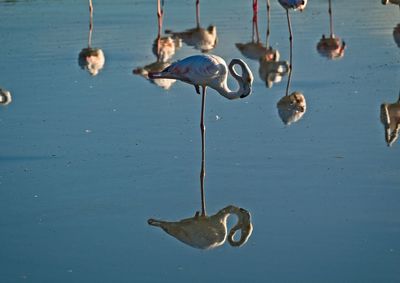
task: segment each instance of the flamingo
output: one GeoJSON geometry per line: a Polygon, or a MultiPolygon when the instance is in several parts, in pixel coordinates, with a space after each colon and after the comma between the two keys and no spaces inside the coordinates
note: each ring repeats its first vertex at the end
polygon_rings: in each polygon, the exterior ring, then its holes
{"type": "Polygon", "coordinates": [[[252,233],[253,227],[251,221],[251,216],[249,212],[242,208],[230,205],[218,211],[215,215],[210,216],[200,215],[198,213],[193,217],[174,222],[165,221],[153,219],[148,219],[148,224],[152,226],[160,227],[167,233],[184,243],[195,248],[202,249],[212,249],[222,245],[223,245],[227,238],[231,246],[235,247],[239,247],[245,244],[252,233]],[[227,219],[231,214],[235,214],[237,216],[238,220],[237,224],[231,228],[228,235],[227,226],[227,219]],[[240,229],[241,231],[239,240],[234,240],[234,234],[240,229]]]}
{"type": "Polygon", "coordinates": [[[328,10],[330,19],[330,36],[328,37],[327,38],[324,34],[320,40],[317,45],[317,51],[321,54],[319,55],[324,56],[330,59],[338,59],[343,57],[346,46],[345,42],[341,39],[340,38],[335,36],[333,30],[333,24],[332,9],[331,0],[329,0],[329,6],[328,10]]]}
{"type": "Polygon", "coordinates": [[[79,54],[78,60],[79,66],[83,69],[87,69],[92,76],[96,76],[103,67],[105,62],[105,57],[103,51],[99,48],[92,48],[91,46],[93,27],[93,5],[92,0],[89,0],[89,6],[90,18],[89,27],[88,46],[87,48],[83,48],[79,54]]]}
{"type": "Polygon", "coordinates": [[[152,72],[159,72],[163,70],[171,64],[171,60],[175,53],[182,45],[181,39],[177,38],[173,38],[170,36],[161,37],[161,33],[163,24],[164,12],[164,0],[157,0],[157,7],[158,31],[156,39],[154,41],[152,49],[153,53],[156,57],[156,62],[151,63],[146,65],[142,67],[138,67],[133,70],[133,74],[141,76],[153,83],[167,90],[176,82],[176,80],[166,79],[150,79],[148,74],[152,72]]]}
{"type": "Polygon", "coordinates": [[[210,51],[215,48],[218,42],[217,29],[215,25],[209,25],[207,29],[200,27],[200,1],[196,0],[196,27],[191,29],[186,30],[181,32],[175,32],[171,30],[165,30],[165,34],[171,34],[175,39],[179,39],[189,46],[193,46],[196,49],[201,50],[201,52],[206,53],[210,51]]]}
{"type": "MultiPolygon", "coordinates": [[[[215,90],[221,95],[228,99],[234,99],[243,98],[251,94],[253,78],[252,72],[245,62],[239,59],[233,59],[227,67],[225,60],[220,57],[215,55],[202,54],[188,57],[172,64],[160,72],[149,73],[149,79],[172,79],[179,80],[194,85],[197,93],[200,94],[200,87],[202,87],[202,100],[200,121],[200,125],[202,141],[202,164],[204,165],[205,161],[205,127],[204,120],[205,106],[206,90],[207,86],[215,90]],[[235,91],[230,90],[227,85],[228,69],[231,74],[237,81],[239,85],[239,89],[235,91]],[[242,72],[242,76],[238,75],[234,68],[235,65],[240,65],[242,72]]],[[[200,175],[202,188],[203,186],[205,172],[203,167],[200,175]]],[[[202,215],[206,215],[204,206],[202,209],[202,215]]],[[[202,191],[202,199],[204,199],[203,189],[202,191]]]]}
{"type": "Polygon", "coordinates": [[[235,44],[238,49],[242,54],[245,57],[250,59],[257,60],[266,53],[267,50],[260,41],[259,31],[258,28],[258,0],[253,0],[252,6],[253,10],[252,25],[252,37],[251,42],[245,43],[237,43],[235,44]]]}
{"type": "Polygon", "coordinates": [[[5,105],[3,106],[10,104],[12,100],[11,93],[7,90],[3,88],[0,87],[0,105],[5,105]]]}
{"type": "Polygon", "coordinates": [[[307,4],[307,0],[278,0],[281,5],[286,11],[288,26],[289,31],[290,49],[290,60],[289,65],[290,71],[288,72],[291,72],[292,64],[292,57],[293,41],[293,37],[291,24],[289,12],[289,9],[298,10],[303,11],[305,8],[307,4]]]}
{"type": "Polygon", "coordinates": [[[230,100],[234,99],[243,98],[251,94],[253,78],[252,72],[246,63],[240,59],[233,59],[228,66],[224,60],[220,57],[215,55],[202,54],[187,57],[172,64],[160,72],[149,73],[149,78],[154,79],[158,79],[162,78],[179,80],[194,85],[197,93],[200,94],[200,87],[202,87],[202,97],[201,120],[200,126],[203,134],[204,132],[204,117],[206,90],[207,86],[215,90],[221,95],[230,100]],[[237,81],[239,85],[239,89],[235,91],[230,90],[227,85],[228,69],[231,74],[237,81]],[[235,65],[239,65],[242,70],[242,76],[238,75],[234,68],[235,65]]]}
{"type": "Polygon", "coordinates": [[[385,103],[381,104],[381,112],[380,110],[381,121],[385,128],[385,139],[388,146],[391,146],[397,139],[399,135],[400,127],[400,92],[399,95],[398,100],[394,103],[388,104],[390,103],[385,103]]]}

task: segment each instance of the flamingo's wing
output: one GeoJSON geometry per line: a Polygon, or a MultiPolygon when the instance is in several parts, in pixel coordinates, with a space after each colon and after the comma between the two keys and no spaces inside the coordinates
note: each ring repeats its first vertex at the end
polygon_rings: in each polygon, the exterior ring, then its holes
{"type": "Polygon", "coordinates": [[[226,69],[223,65],[218,59],[213,56],[195,55],[186,58],[180,61],[175,62],[163,71],[163,73],[167,74],[171,77],[190,83],[196,85],[208,85],[208,83],[217,77],[223,76],[226,69]]]}
{"type": "MultiPolygon", "coordinates": [[[[227,67],[225,61],[220,57],[213,55],[194,55],[173,63],[162,71],[160,72],[153,72],[149,73],[149,79],[163,78],[180,80],[196,86],[211,86],[218,82],[226,80],[227,74],[227,67]]],[[[198,88],[195,89],[198,93],[198,88]]]]}

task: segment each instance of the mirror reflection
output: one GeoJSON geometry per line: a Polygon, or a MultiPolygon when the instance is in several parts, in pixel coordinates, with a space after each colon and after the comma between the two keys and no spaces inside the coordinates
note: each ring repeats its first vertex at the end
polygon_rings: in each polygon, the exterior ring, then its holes
{"type": "Polygon", "coordinates": [[[247,58],[259,61],[259,75],[261,80],[265,81],[267,88],[272,88],[273,84],[281,81],[283,76],[289,72],[289,65],[287,61],[280,61],[280,54],[278,50],[269,45],[270,29],[270,0],[266,0],[267,6],[267,22],[266,45],[265,47],[260,40],[258,25],[258,0],[253,0],[252,6],[253,10],[252,23],[252,37],[250,42],[244,43],[236,43],[237,49],[247,58]]]}
{"type": "Polygon", "coordinates": [[[157,11],[158,29],[157,36],[153,43],[152,48],[152,52],[156,57],[156,61],[142,67],[138,67],[133,70],[133,74],[139,75],[160,87],[167,90],[177,81],[173,79],[157,78],[149,78],[149,73],[160,72],[170,65],[173,57],[178,49],[182,47],[181,39],[177,38],[173,38],[170,36],[161,36],[162,32],[164,15],[164,0],[157,0],[157,11]]]}
{"type": "Polygon", "coordinates": [[[384,126],[385,132],[385,140],[388,146],[392,146],[393,144],[398,138],[400,127],[400,93],[397,101],[393,103],[389,104],[390,103],[385,103],[381,104],[380,115],[381,121],[384,126]]]}
{"type": "Polygon", "coordinates": [[[400,22],[395,28],[394,26],[393,33],[393,37],[395,42],[400,49],[400,22]]]}
{"type": "Polygon", "coordinates": [[[341,38],[334,35],[333,26],[333,22],[332,9],[331,0],[329,0],[329,6],[328,10],[330,22],[330,31],[329,38],[322,34],[322,37],[318,43],[317,46],[317,50],[320,55],[329,59],[338,59],[343,57],[345,52],[346,44],[341,38]]]}
{"type": "Polygon", "coordinates": [[[399,5],[400,8],[400,0],[382,0],[382,4],[385,5],[390,4],[399,5]]]}
{"type": "Polygon", "coordinates": [[[104,66],[105,61],[105,57],[102,49],[92,47],[92,43],[93,21],[93,5],[92,0],[89,0],[89,11],[90,17],[89,24],[88,47],[82,49],[78,57],[78,63],[81,68],[87,70],[92,76],[96,76],[99,72],[104,66]]]}
{"type": "Polygon", "coordinates": [[[0,105],[6,106],[12,102],[11,92],[1,87],[0,88],[0,105]]]}
{"type": "Polygon", "coordinates": [[[297,0],[293,1],[285,0],[279,0],[279,3],[285,8],[286,12],[288,26],[289,32],[289,40],[290,46],[289,51],[290,53],[289,72],[285,96],[280,99],[277,104],[278,112],[280,118],[285,125],[289,125],[300,120],[306,111],[306,100],[304,96],[301,92],[297,91],[292,92],[289,96],[289,91],[290,87],[293,69],[293,36],[292,29],[289,12],[289,9],[298,10],[302,11],[305,7],[308,1],[303,1],[297,0]]]}
{"type": "Polygon", "coordinates": [[[203,54],[199,55],[190,56],[174,63],[161,72],[150,74],[150,78],[173,78],[194,85],[197,93],[200,94],[200,87],[202,87],[202,99],[200,120],[201,138],[201,150],[202,154],[200,176],[201,213],[197,212],[194,217],[188,218],[178,221],[167,221],[152,219],[147,220],[150,225],[159,227],[172,236],[184,243],[193,247],[201,249],[211,249],[222,245],[227,239],[232,246],[240,246],[244,244],[250,236],[252,232],[252,227],[250,213],[244,209],[231,205],[224,208],[214,215],[210,216],[206,215],[205,192],[204,188],[205,170],[205,125],[204,121],[206,90],[207,86],[216,90],[223,96],[229,99],[234,99],[243,98],[251,94],[251,89],[253,78],[252,74],[246,63],[239,59],[233,59],[230,63],[228,67],[222,58],[214,55],[207,55],[203,54]],[[231,91],[227,86],[228,69],[231,74],[239,83],[239,89],[236,91],[231,91]],[[238,218],[237,224],[228,232],[227,223],[228,215],[235,214],[238,218]],[[242,72],[241,77],[235,70],[234,65],[240,65],[242,72]],[[234,240],[234,234],[240,230],[240,240],[234,240]]]}
{"type": "Polygon", "coordinates": [[[200,1],[196,0],[196,27],[188,29],[184,31],[180,32],[173,31],[168,29],[164,33],[169,34],[176,40],[180,40],[186,44],[186,45],[191,46],[200,51],[204,53],[208,52],[215,48],[218,42],[217,29],[215,25],[210,25],[206,28],[202,28],[200,24],[200,1]]]}

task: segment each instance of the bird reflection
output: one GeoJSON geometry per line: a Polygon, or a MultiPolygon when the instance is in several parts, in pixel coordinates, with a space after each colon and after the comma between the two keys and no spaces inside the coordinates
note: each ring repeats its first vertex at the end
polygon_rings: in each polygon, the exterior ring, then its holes
{"type": "Polygon", "coordinates": [[[394,28],[393,33],[393,37],[395,42],[400,49],[400,23],[394,28]]]}
{"type": "Polygon", "coordinates": [[[252,226],[249,212],[242,208],[230,205],[218,211],[215,215],[210,216],[200,215],[198,213],[193,217],[174,222],[151,219],[148,220],[148,224],[162,228],[167,233],[182,242],[192,247],[200,249],[212,249],[224,244],[227,238],[230,245],[236,247],[240,247],[246,243],[252,232],[252,226]],[[230,214],[234,214],[237,216],[238,220],[237,224],[231,228],[228,235],[227,226],[227,219],[230,214]],[[234,238],[234,234],[239,230],[241,230],[240,237],[237,241],[234,238]]]}
{"type": "Polygon", "coordinates": [[[6,106],[12,102],[11,92],[5,89],[0,87],[0,105],[6,106]]]}
{"type": "Polygon", "coordinates": [[[252,7],[253,7],[252,28],[252,41],[245,43],[236,43],[236,46],[243,56],[250,59],[259,61],[259,75],[261,80],[265,81],[268,88],[272,88],[273,84],[281,81],[283,76],[287,74],[289,70],[289,65],[287,61],[279,61],[280,57],[280,52],[269,45],[270,29],[270,0],[267,0],[267,23],[266,46],[264,46],[260,40],[258,25],[258,0],[253,0],[252,7]]]}
{"type": "Polygon", "coordinates": [[[176,52],[182,45],[180,38],[173,38],[170,36],[166,36],[162,37],[161,34],[163,24],[164,10],[164,0],[157,0],[157,7],[158,29],[157,36],[153,43],[152,48],[153,53],[156,57],[156,61],[142,67],[138,67],[132,71],[133,73],[141,76],[164,89],[168,89],[177,81],[173,79],[153,78],[149,78],[149,73],[160,72],[171,64],[171,60],[176,52]]]}
{"type": "Polygon", "coordinates": [[[306,100],[304,96],[301,92],[295,91],[289,95],[289,91],[290,87],[293,70],[293,40],[291,23],[289,15],[289,9],[300,9],[300,11],[304,9],[307,3],[307,1],[296,0],[292,1],[288,0],[279,0],[280,4],[286,9],[287,20],[288,24],[290,45],[290,53],[289,72],[285,96],[280,99],[277,104],[278,112],[281,119],[284,124],[289,125],[300,120],[306,111],[306,100]]]}
{"type": "Polygon", "coordinates": [[[96,76],[99,72],[104,66],[105,61],[105,57],[103,51],[99,48],[95,48],[91,47],[92,36],[93,28],[93,5],[92,0],[89,0],[89,6],[90,18],[89,27],[88,44],[88,48],[83,48],[79,54],[78,61],[79,65],[82,69],[86,69],[92,76],[96,76]]]}
{"type": "Polygon", "coordinates": [[[212,25],[205,29],[200,26],[200,1],[196,0],[196,27],[191,29],[186,30],[181,32],[175,32],[171,30],[165,30],[165,34],[170,34],[173,38],[182,40],[187,46],[192,46],[196,49],[201,50],[201,52],[205,53],[210,51],[216,47],[218,40],[217,34],[217,30],[216,26],[212,25]]]}
{"type": "Polygon", "coordinates": [[[338,59],[343,57],[345,52],[346,45],[344,41],[339,37],[335,37],[333,30],[333,20],[332,11],[331,0],[329,0],[329,9],[328,9],[330,21],[330,33],[329,38],[322,34],[322,37],[318,43],[317,46],[317,50],[321,56],[326,57],[329,59],[338,59]]]}
{"type": "Polygon", "coordinates": [[[148,224],[154,226],[162,228],[167,233],[182,242],[192,247],[200,249],[212,249],[224,244],[227,238],[230,245],[235,247],[239,247],[245,244],[251,235],[253,228],[251,221],[251,214],[246,210],[233,205],[229,205],[219,211],[215,214],[210,216],[206,215],[205,194],[204,188],[205,168],[205,143],[203,138],[202,147],[202,159],[200,177],[201,205],[201,213],[197,211],[194,217],[188,218],[178,221],[167,221],[152,219],[148,219],[148,224]],[[237,216],[237,223],[230,229],[228,234],[227,221],[228,217],[233,214],[237,216]],[[235,240],[235,233],[240,230],[240,236],[238,240],[235,240]]]}
{"type": "Polygon", "coordinates": [[[398,100],[394,103],[391,104],[385,103],[381,105],[380,114],[381,121],[384,126],[385,130],[385,140],[388,146],[391,146],[398,138],[400,127],[400,92],[399,95],[398,100]]]}
{"type": "Polygon", "coordinates": [[[193,247],[201,249],[211,249],[222,245],[228,237],[228,242],[233,246],[240,246],[244,244],[250,236],[252,232],[252,227],[250,213],[244,209],[231,205],[224,208],[214,215],[208,217],[206,212],[204,182],[205,176],[205,129],[204,120],[206,89],[206,85],[217,90],[222,95],[229,99],[242,98],[250,94],[252,81],[253,80],[251,72],[247,65],[242,61],[234,58],[227,68],[222,58],[210,55],[195,55],[184,59],[173,64],[162,72],[151,74],[151,77],[172,78],[179,79],[191,84],[195,85],[195,89],[199,93],[199,85],[203,86],[200,124],[201,132],[201,150],[202,152],[200,178],[201,214],[197,212],[194,217],[172,222],[152,219],[147,220],[150,225],[160,227],[166,232],[184,243],[193,247]],[[226,85],[227,75],[228,68],[232,75],[237,79],[240,86],[238,92],[233,92],[228,89],[226,85]],[[227,233],[227,219],[230,214],[235,214],[238,218],[237,224],[227,233]],[[233,66],[237,64],[241,65],[242,71],[242,76],[238,75],[233,66]],[[234,234],[241,229],[240,238],[237,242],[234,239],[234,234]]]}
{"type": "Polygon", "coordinates": [[[400,0],[382,0],[382,4],[384,5],[391,4],[398,5],[400,8],[400,0]]]}

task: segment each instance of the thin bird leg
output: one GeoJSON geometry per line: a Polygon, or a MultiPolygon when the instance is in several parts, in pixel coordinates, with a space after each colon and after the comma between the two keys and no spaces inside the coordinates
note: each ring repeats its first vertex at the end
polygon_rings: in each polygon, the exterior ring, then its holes
{"type": "Polygon", "coordinates": [[[267,23],[266,40],[266,47],[269,48],[269,44],[270,30],[270,0],[267,0],[267,23]]]}
{"type": "Polygon", "coordinates": [[[260,40],[259,36],[258,23],[258,0],[253,0],[253,20],[252,18],[253,27],[252,31],[253,37],[252,39],[254,43],[254,36],[255,38],[256,36],[256,41],[258,44],[260,40]],[[255,36],[254,35],[255,33],[255,36]]]}
{"type": "Polygon", "coordinates": [[[290,10],[286,9],[287,18],[289,33],[290,49],[290,61],[289,68],[291,72],[292,66],[292,57],[293,43],[293,39],[291,23],[290,18],[289,11],[290,10]]]}
{"type": "Polygon", "coordinates": [[[163,10],[164,0],[158,0],[157,6],[157,10],[158,26],[158,37],[161,37],[161,34],[163,22],[163,14],[164,14],[163,10]]]}
{"type": "Polygon", "coordinates": [[[205,129],[204,120],[205,104],[206,92],[206,88],[207,87],[203,86],[202,91],[202,97],[201,116],[200,127],[201,131],[202,143],[202,158],[201,167],[200,178],[201,200],[202,214],[200,215],[204,216],[206,215],[205,198],[204,184],[205,174],[205,129]]]}
{"type": "Polygon", "coordinates": [[[89,0],[89,9],[90,15],[89,28],[88,43],[88,47],[91,48],[92,35],[93,27],[93,7],[92,0],[89,0]]]}
{"type": "Polygon", "coordinates": [[[198,29],[200,26],[200,5],[199,7],[200,0],[196,0],[196,25],[198,29]]]}
{"type": "Polygon", "coordinates": [[[333,18],[332,13],[331,0],[329,0],[329,9],[328,9],[330,20],[330,37],[332,38],[334,36],[333,25],[333,18]]]}
{"type": "Polygon", "coordinates": [[[157,61],[160,61],[160,57],[161,41],[161,36],[163,21],[163,15],[164,13],[163,8],[164,4],[164,0],[158,0],[157,3],[157,12],[158,24],[157,43],[157,61]]]}
{"type": "Polygon", "coordinates": [[[288,80],[286,90],[286,96],[288,95],[289,91],[290,84],[291,80],[292,68],[292,62],[293,44],[293,40],[291,24],[289,13],[289,11],[290,10],[286,9],[287,18],[289,31],[290,49],[290,56],[289,69],[288,80]]]}

